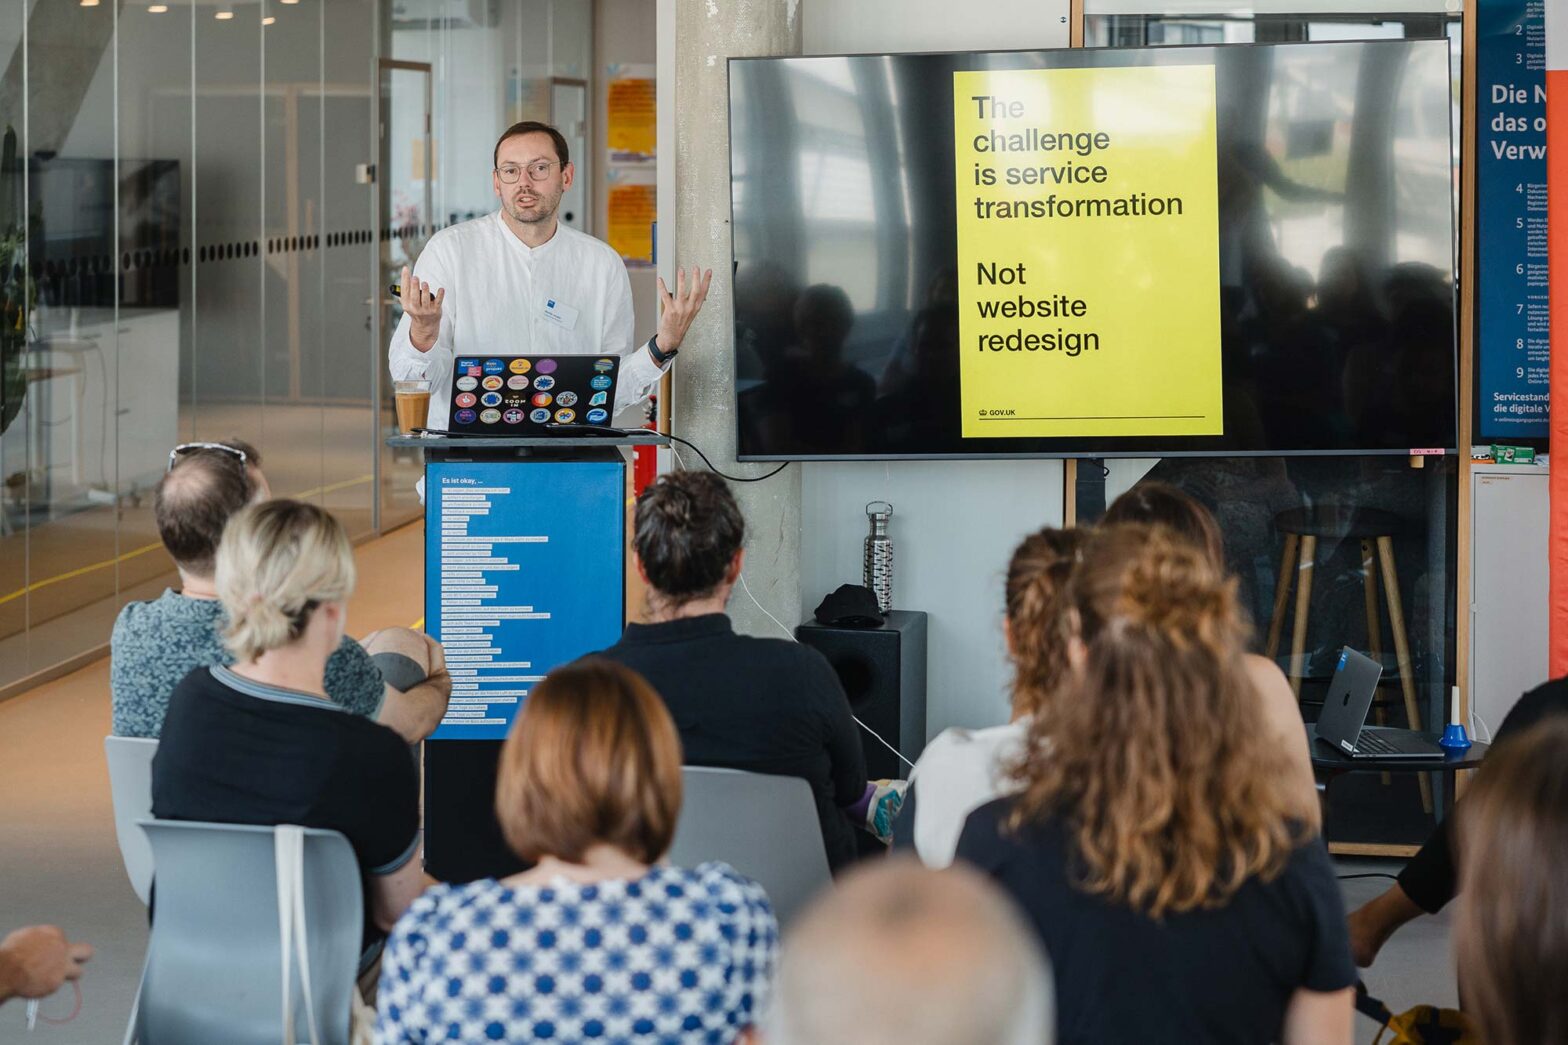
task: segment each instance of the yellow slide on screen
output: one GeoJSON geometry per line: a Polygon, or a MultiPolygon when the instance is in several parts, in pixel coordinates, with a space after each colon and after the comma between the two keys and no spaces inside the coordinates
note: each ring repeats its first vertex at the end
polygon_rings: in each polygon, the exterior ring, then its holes
{"type": "Polygon", "coordinates": [[[962,430],[964,437],[1064,437],[1222,434],[1215,89],[1212,65],[955,72],[954,76],[962,430]]]}

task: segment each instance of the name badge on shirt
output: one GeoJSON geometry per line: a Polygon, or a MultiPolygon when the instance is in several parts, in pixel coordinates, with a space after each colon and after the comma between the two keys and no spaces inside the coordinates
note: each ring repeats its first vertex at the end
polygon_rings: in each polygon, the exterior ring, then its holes
{"type": "Polygon", "coordinates": [[[568,330],[573,330],[580,311],[554,298],[547,298],[543,315],[546,320],[568,330]]]}

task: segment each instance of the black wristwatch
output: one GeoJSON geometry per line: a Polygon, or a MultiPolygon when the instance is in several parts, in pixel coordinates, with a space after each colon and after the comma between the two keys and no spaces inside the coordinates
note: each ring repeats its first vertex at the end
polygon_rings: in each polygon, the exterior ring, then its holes
{"type": "Polygon", "coordinates": [[[651,357],[661,368],[678,355],[679,347],[666,351],[661,349],[658,344],[656,334],[646,343],[651,357]]]}

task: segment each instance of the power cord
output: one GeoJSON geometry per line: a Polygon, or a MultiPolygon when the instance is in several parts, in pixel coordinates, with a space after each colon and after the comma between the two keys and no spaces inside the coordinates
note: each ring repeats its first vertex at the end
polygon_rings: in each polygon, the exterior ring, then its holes
{"type": "MultiPolygon", "coordinates": [[[[730,475],[716,468],[699,447],[684,438],[672,434],[662,433],[670,440],[688,447],[700,457],[709,470],[731,482],[759,482],[775,476],[784,470],[792,462],[786,461],[770,471],[758,476],[744,477],[730,475]]],[[[631,436],[647,431],[646,429],[622,429],[609,426],[589,424],[557,424],[551,423],[544,426],[548,429],[557,431],[565,429],[588,429],[623,436],[631,436]]]]}

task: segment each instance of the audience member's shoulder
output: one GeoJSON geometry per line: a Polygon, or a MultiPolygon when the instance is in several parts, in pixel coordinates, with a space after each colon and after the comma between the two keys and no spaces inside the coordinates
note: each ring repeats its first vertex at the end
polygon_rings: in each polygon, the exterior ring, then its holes
{"type": "MultiPolygon", "coordinates": [[[[415,899],[399,920],[394,932],[400,936],[416,932],[427,932],[448,925],[457,911],[471,905],[479,887],[487,879],[460,885],[437,883],[429,887],[415,899]]],[[[492,887],[496,884],[489,879],[489,883],[492,887]]]]}
{"type": "Polygon", "coordinates": [[[831,666],[825,655],[815,648],[794,640],[737,633],[734,639],[747,657],[755,662],[759,668],[766,666],[776,667],[780,666],[832,672],[831,666]]]}
{"type": "Polygon", "coordinates": [[[677,870],[680,877],[686,880],[688,892],[694,890],[708,901],[718,905],[720,912],[732,914],[743,910],[772,916],[771,904],[762,886],[724,862],[709,861],[688,870],[677,870]]]}
{"type": "Polygon", "coordinates": [[[221,603],[215,600],[191,598],[167,588],[157,599],[128,602],[122,609],[115,620],[114,635],[125,637],[149,633],[162,633],[172,625],[187,623],[211,626],[222,618],[221,603]]]}
{"type": "Polygon", "coordinates": [[[1027,738],[1027,724],[1021,720],[983,729],[948,728],[927,744],[911,776],[929,780],[956,771],[966,772],[978,767],[988,772],[1021,749],[1027,738]]]}

